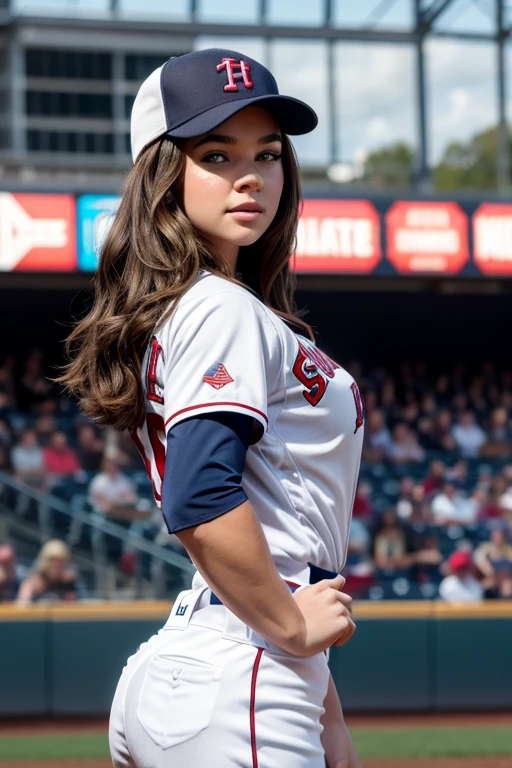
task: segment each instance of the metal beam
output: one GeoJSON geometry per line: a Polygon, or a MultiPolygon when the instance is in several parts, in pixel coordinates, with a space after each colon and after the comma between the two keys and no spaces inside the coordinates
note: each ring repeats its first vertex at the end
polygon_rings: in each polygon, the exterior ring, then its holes
{"type": "Polygon", "coordinates": [[[109,31],[125,34],[136,32],[141,35],[154,33],[172,35],[194,37],[199,35],[273,38],[352,41],[394,43],[410,43],[415,41],[417,37],[415,31],[400,31],[328,27],[324,26],[312,27],[263,24],[259,26],[252,24],[215,24],[199,22],[175,22],[162,20],[157,22],[139,21],[125,19],[121,20],[114,18],[105,19],[38,17],[21,15],[14,18],[14,23],[22,29],[27,26],[37,29],[68,30],[79,30],[109,31]]]}
{"type": "Polygon", "coordinates": [[[442,14],[455,0],[434,0],[427,10],[422,12],[420,8],[419,17],[419,21],[422,27],[429,29],[431,28],[433,24],[442,14]]]}
{"type": "Polygon", "coordinates": [[[497,65],[498,117],[496,156],[497,186],[499,193],[504,194],[510,192],[510,170],[509,137],[506,110],[506,75],[505,46],[507,34],[503,24],[504,9],[502,0],[495,0],[497,27],[497,65]]]}
{"type": "MultiPolygon", "coordinates": [[[[425,74],[424,35],[420,33],[416,42],[416,81],[417,103],[417,147],[414,166],[414,187],[420,191],[428,191],[431,185],[430,169],[428,163],[428,144],[426,90],[425,74]]],[[[420,0],[415,0],[415,10],[417,26],[420,26],[421,13],[420,0]]]]}

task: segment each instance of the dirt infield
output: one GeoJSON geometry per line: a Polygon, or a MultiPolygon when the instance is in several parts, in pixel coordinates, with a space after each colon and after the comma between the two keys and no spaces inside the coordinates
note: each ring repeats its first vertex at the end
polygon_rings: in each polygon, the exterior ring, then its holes
{"type": "MultiPolygon", "coordinates": [[[[349,728],[396,727],[457,727],[512,726],[512,712],[477,712],[473,713],[431,713],[377,714],[348,714],[346,720],[349,728]]],[[[97,718],[91,719],[70,717],[61,719],[19,719],[1,718],[0,723],[0,734],[16,735],[25,733],[29,734],[50,733],[60,734],[68,732],[92,732],[99,733],[108,731],[108,718],[97,718]]],[[[80,768],[89,768],[82,764],[80,768]]],[[[512,768],[512,764],[506,767],[512,768]]]]}
{"type": "Polygon", "coordinates": [[[435,713],[373,714],[348,714],[345,719],[349,727],[379,728],[384,727],[465,727],[463,728],[494,726],[512,726],[512,712],[439,713],[435,713]]]}

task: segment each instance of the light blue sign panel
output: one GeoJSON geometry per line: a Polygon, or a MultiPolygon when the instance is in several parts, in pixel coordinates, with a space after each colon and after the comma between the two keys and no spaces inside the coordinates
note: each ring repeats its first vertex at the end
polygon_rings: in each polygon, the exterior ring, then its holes
{"type": "Polygon", "coordinates": [[[77,224],[78,262],[80,270],[89,271],[94,271],[97,267],[99,251],[111,226],[119,205],[120,197],[113,195],[100,196],[96,195],[83,195],[78,198],[77,209],[77,224]]]}

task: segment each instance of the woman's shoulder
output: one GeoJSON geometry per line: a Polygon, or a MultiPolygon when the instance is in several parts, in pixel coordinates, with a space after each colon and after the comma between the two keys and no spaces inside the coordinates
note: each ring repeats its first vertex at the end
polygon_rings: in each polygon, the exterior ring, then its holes
{"type": "Polygon", "coordinates": [[[204,270],[193,284],[175,305],[172,312],[162,324],[158,330],[162,332],[176,332],[183,324],[187,327],[201,322],[214,315],[221,319],[228,324],[237,322],[242,318],[246,319],[248,314],[252,312],[258,315],[267,313],[267,309],[257,296],[249,289],[239,284],[204,270]]]}
{"type": "Polygon", "coordinates": [[[190,288],[183,296],[180,300],[178,306],[185,306],[190,302],[213,301],[214,303],[216,299],[225,301],[231,299],[235,301],[239,298],[261,305],[259,298],[249,289],[238,283],[207,271],[203,270],[190,288]]]}

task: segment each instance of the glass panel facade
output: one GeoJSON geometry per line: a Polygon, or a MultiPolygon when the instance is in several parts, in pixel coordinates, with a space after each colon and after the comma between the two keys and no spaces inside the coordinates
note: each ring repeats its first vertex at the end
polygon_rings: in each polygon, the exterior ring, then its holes
{"type": "Polygon", "coordinates": [[[319,124],[313,133],[302,136],[293,136],[292,140],[301,162],[308,166],[322,165],[329,162],[329,121],[327,67],[327,46],[325,42],[291,41],[281,39],[272,41],[269,46],[270,56],[270,68],[276,79],[281,93],[295,97],[308,103],[318,114],[319,124]]]}
{"type": "Polygon", "coordinates": [[[152,55],[142,54],[128,54],[125,58],[125,78],[129,81],[141,82],[149,76],[152,72],[163,64],[173,55],[172,52],[152,55]]]}
{"type": "Polygon", "coordinates": [[[104,16],[108,14],[110,6],[110,0],[12,0],[12,8],[14,13],[26,15],[62,15],[67,17],[86,16],[104,16]]]}
{"type": "Polygon", "coordinates": [[[427,78],[429,159],[432,165],[437,164],[442,157],[448,145],[453,142],[466,143],[476,135],[496,125],[497,117],[496,89],[494,79],[496,75],[496,53],[494,47],[487,43],[432,39],[426,43],[426,74],[427,78]]]}
{"type": "Polygon", "coordinates": [[[386,164],[387,180],[395,186],[409,185],[410,181],[410,162],[406,163],[406,157],[414,154],[416,122],[415,108],[416,104],[414,79],[415,65],[415,52],[413,46],[361,43],[338,43],[335,48],[335,70],[336,76],[335,107],[337,118],[336,159],[343,167],[338,169],[340,180],[359,182],[362,178],[371,181],[376,172],[368,167],[371,161],[386,164]]]}
{"type": "Polygon", "coordinates": [[[267,20],[270,24],[296,26],[319,26],[324,24],[324,14],[325,2],[322,0],[267,0],[267,20]]]}
{"type": "Polygon", "coordinates": [[[256,60],[267,66],[267,46],[265,42],[262,38],[254,37],[244,37],[244,38],[229,36],[217,36],[203,35],[197,37],[194,46],[194,50],[203,50],[209,48],[225,48],[238,51],[256,60]]]}
{"type": "Polygon", "coordinates": [[[68,132],[37,130],[28,130],[27,135],[27,147],[29,151],[39,152],[72,153],[82,153],[91,154],[95,153],[106,154],[112,154],[114,150],[113,134],[107,133],[77,132],[68,132]]]}
{"type": "Polygon", "coordinates": [[[112,97],[107,94],[95,94],[40,91],[26,91],[26,111],[28,115],[51,116],[67,116],[87,118],[111,118],[113,113],[112,106],[112,97]]]}
{"type": "Polygon", "coordinates": [[[435,28],[446,32],[460,32],[493,33],[496,28],[496,24],[495,3],[482,0],[475,2],[468,3],[467,0],[454,0],[438,18],[434,25],[435,28]]]}
{"type": "Polygon", "coordinates": [[[239,3],[234,3],[233,0],[198,0],[196,17],[198,21],[216,23],[250,24],[258,22],[258,16],[260,4],[260,0],[245,0],[239,3]]]}
{"type": "Polygon", "coordinates": [[[185,21],[190,20],[190,0],[151,0],[145,3],[141,0],[118,0],[118,14],[126,18],[137,18],[143,20],[149,21],[160,18],[172,21],[185,21]]]}
{"type": "Polygon", "coordinates": [[[37,49],[27,49],[25,60],[26,73],[28,77],[34,77],[94,80],[110,80],[112,76],[112,64],[111,55],[107,53],[85,52],[80,52],[61,50],[37,49]]]}
{"type": "Polygon", "coordinates": [[[357,2],[349,2],[345,0],[333,0],[333,24],[340,27],[356,28],[368,25],[376,29],[390,28],[401,30],[408,30],[413,26],[414,20],[412,0],[397,0],[385,3],[374,0],[357,0],[357,2]]]}

